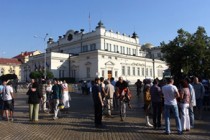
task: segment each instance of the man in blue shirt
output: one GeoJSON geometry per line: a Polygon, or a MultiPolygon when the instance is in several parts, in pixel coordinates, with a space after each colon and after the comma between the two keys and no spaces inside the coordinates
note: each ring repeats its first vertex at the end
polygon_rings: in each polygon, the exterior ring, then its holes
{"type": "Polygon", "coordinates": [[[56,79],[54,79],[54,85],[52,87],[52,93],[55,107],[54,105],[54,115],[53,119],[55,120],[58,119],[58,114],[59,110],[58,106],[60,102],[61,104],[62,94],[62,90],[61,92],[62,89],[60,85],[58,84],[58,80],[56,79]]]}
{"type": "Polygon", "coordinates": [[[95,83],[93,87],[92,88],[92,95],[94,103],[95,119],[95,126],[97,127],[101,127],[102,125],[102,108],[104,105],[103,103],[101,89],[100,84],[100,80],[99,78],[95,78],[95,83]]]}

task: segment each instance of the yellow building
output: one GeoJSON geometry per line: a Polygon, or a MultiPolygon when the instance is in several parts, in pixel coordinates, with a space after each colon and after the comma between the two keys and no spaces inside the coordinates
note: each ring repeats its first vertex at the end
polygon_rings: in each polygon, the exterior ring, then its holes
{"type": "Polygon", "coordinates": [[[36,50],[34,51],[26,52],[28,51],[22,52],[18,55],[12,58],[15,58],[19,61],[21,62],[20,71],[18,76],[19,80],[20,81],[22,82],[27,81],[31,78],[29,78],[30,71],[31,73],[31,69],[30,66],[26,63],[28,62],[30,57],[35,56],[41,54],[41,51],[36,50]]]}
{"type": "Polygon", "coordinates": [[[21,69],[20,71],[21,62],[14,58],[0,58],[0,76],[8,74],[16,74],[19,80],[21,77],[20,78],[21,74],[20,76],[21,69]]]}

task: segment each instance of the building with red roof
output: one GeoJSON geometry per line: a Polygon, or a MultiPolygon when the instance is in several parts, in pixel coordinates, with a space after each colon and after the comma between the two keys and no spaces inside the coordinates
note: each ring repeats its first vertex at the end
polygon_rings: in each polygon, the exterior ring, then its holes
{"type": "Polygon", "coordinates": [[[18,80],[20,78],[20,74],[21,68],[20,70],[21,62],[17,60],[19,59],[13,58],[0,58],[0,77],[1,75],[10,74],[16,74],[18,76],[18,80]]]}

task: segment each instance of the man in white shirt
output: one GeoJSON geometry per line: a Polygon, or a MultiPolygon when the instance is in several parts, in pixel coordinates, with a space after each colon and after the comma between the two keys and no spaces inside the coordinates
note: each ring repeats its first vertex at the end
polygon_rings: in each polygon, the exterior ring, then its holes
{"type": "Polygon", "coordinates": [[[6,116],[6,120],[9,121],[9,120],[13,121],[13,112],[14,108],[13,101],[12,102],[13,98],[14,100],[13,89],[11,85],[13,83],[9,82],[7,84],[7,81],[3,81],[3,97],[4,105],[4,109],[6,116]],[[10,113],[10,117],[9,119],[9,115],[10,113]]]}
{"type": "Polygon", "coordinates": [[[170,127],[170,112],[172,111],[175,117],[177,129],[179,135],[183,134],[182,133],[182,129],[180,120],[179,115],[178,107],[176,98],[180,97],[179,96],[179,93],[177,88],[174,84],[173,86],[174,80],[172,78],[168,78],[170,79],[167,79],[167,85],[163,86],[162,89],[163,94],[164,98],[164,108],[165,124],[166,128],[165,129],[165,134],[170,135],[171,132],[170,127]]]}

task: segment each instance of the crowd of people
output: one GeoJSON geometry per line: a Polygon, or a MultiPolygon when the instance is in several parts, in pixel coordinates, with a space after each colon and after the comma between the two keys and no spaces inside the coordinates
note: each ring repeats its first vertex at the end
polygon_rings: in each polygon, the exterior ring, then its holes
{"type": "MultiPolygon", "coordinates": [[[[195,119],[202,119],[203,110],[207,110],[209,105],[210,85],[208,80],[199,80],[198,77],[186,78],[177,81],[175,86],[174,81],[171,77],[164,80],[153,79],[144,79],[143,83],[139,78],[135,84],[136,88],[136,94],[138,99],[143,92],[145,120],[146,126],[156,129],[162,129],[162,119],[165,118],[165,134],[169,135],[171,133],[170,122],[171,114],[175,117],[177,133],[181,135],[184,131],[188,131],[195,127],[195,119]],[[152,122],[150,122],[150,117],[152,117],[152,122]]],[[[61,108],[68,113],[71,97],[69,93],[68,84],[64,81],[60,81],[54,78],[53,82],[44,80],[38,81],[32,78],[27,91],[29,110],[29,120],[35,122],[39,122],[39,114],[40,110],[47,113],[53,113],[53,118],[55,121],[59,117],[61,108]]],[[[129,108],[133,108],[130,103],[131,93],[127,82],[121,77],[116,81],[112,78],[106,80],[102,77],[96,79],[93,81],[88,81],[85,90],[83,88],[83,93],[92,94],[94,104],[95,118],[95,127],[102,127],[102,120],[103,116],[112,117],[112,111],[119,108],[121,100],[126,98],[127,103],[129,108]]],[[[4,119],[8,121],[13,121],[14,119],[13,115],[14,109],[14,93],[11,81],[4,80],[0,85],[0,119],[4,119]]],[[[85,87],[83,84],[81,87],[85,87]]]]}
{"type": "Polygon", "coordinates": [[[170,125],[170,121],[171,115],[174,115],[178,134],[182,134],[185,131],[190,131],[194,126],[195,119],[202,119],[203,110],[208,108],[206,107],[210,105],[210,98],[209,100],[210,90],[209,91],[210,83],[206,80],[199,80],[197,76],[192,78],[185,78],[178,81],[174,86],[174,81],[171,77],[164,80],[153,79],[153,83],[150,79],[146,79],[142,82],[138,80],[136,83],[137,88],[137,96],[139,96],[138,90],[138,85],[140,85],[143,87],[144,99],[144,106],[146,125],[155,129],[161,129],[162,125],[161,121],[163,117],[165,120],[165,134],[169,135],[171,132],[170,125]],[[152,125],[149,120],[149,116],[152,116],[152,125]],[[142,83],[138,84],[137,83],[142,83]]]}
{"type": "MultiPolygon", "coordinates": [[[[169,135],[171,132],[170,125],[170,121],[172,114],[175,118],[177,132],[180,136],[184,131],[190,131],[193,127],[194,129],[195,119],[202,119],[203,110],[208,108],[206,107],[210,105],[209,101],[210,91],[209,89],[210,85],[207,80],[199,80],[198,77],[194,77],[188,78],[181,79],[174,84],[174,79],[169,78],[162,80],[154,79],[153,81],[150,79],[144,79],[143,82],[138,79],[136,83],[135,82],[137,96],[138,98],[143,91],[144,102],[145,122],[146,126],[151,127],[157,130],[159,129],[163,129],[162,124],[162,119],[165,119],[165,134],[169,135]],[[151,123],[149,119],[150,115],[153,118],[151,123]]],[[[96,78],[93,83],[92,90],[94,103],[95,113],[95,123],[96,127],[103,125],[101,121],[104,114],[105,106],[108,111],[108,116],[111,116],[111,109],[119,107],[119,99],[126,96],[122,94],[128,89],[128,84],[121,76],[116,83],[113,78],[104,81],[103,77],[99,78],[96,78]]],[[[128,102],[128,106],[131,108],[130,102],[128,102]]]]}
{"type": "MultiPolygon", "coordinates": [[[[68,109],[69,111],[71,97],[68,89],[68,85],[65,80],[64,82],[57,80],[59,79],[53,79],[53,85],[50,80],[48,81],[42,80],[36,81],[35,79],[31,79],[31,81],[28,85],[28,89],[26,93],[28,97],[29,111],[29,120],[33,122],[38,122],[39,120],[39,112],[42,111],[46,113],[53,113],[53,119],[56,120],[61,113],[60,109],[62,109],[63,114],[64,113],[68,113],[68,109]]],[[[13,115],[14,109],[14,90],[12,86],[11,87],[12,82],[7,80],[3,80],[2,85],[0,82],[0,120],[4,119],[7,121],[13,121],[14,119],[13,115]],[[4,116],[5,113],[5,118],[4,116]]]]}
{"type": "Polygon", "coordinates": [[[131,96],[130,91],[128,87],[128,83],[121,77],[120,76],[117,82],[112,78],[106,80],[102,77],[99,78],[95,78],[95,81],[93,82],[92,89],[92,94],[94,103],[95,117],[95,126],[98,127],[102,127],[102,120],[103,116],[109,117],[113,117],[112,114],[112,110],[116,109],[117,111],[119,108],[120,104],[120,100],[122,100],[126,99],[127,101],[128,107],[131,108],[130,102],[131,96]]]}
{"type": "Polygon", "coordinates": [[[38,122],[39,110],[42,110],[47,113],[52,113],[54,114],[53,117],[54,120],[58,119],[58,116],[61,115],[61,109],[65,111],[67,113],[70,106],[70,104],[71,96],[70,96],[68,88],[68,84],[64,80],[63,82],[58,80],[59,79],[54,79],[52,85],[51,81],[41,81],[41,84],[37,84],[39,83],[34,80],[36,79],[31,79],[31,83],[29,84],[29,88],[27,93],[28,97],[29,111],[29,118],[31,121],[38,122]]]}

